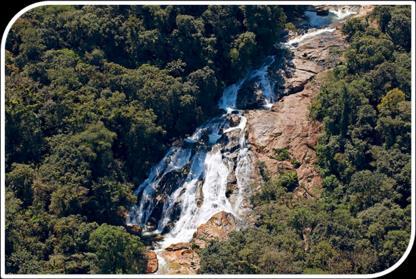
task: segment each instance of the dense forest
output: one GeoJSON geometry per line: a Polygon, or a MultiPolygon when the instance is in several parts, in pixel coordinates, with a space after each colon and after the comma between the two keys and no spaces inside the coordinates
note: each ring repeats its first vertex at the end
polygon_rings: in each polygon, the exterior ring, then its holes
{"type": "Polygon", "coordinates": [[[217,112],[216,104],[225,85],[233,82],[273,51],[288,16],[296,16],[301,9],[293,7],[261,6],[46,6],[31,10],[16,21],[7,37],[6,52],[6,273],[143,273],[146,262],[144,256],[145,248],[139,237],[127,232],[124,226],[127,209],[137,201],[133,191],[144,178],[152,165],[159,160],[169,144],[193,131],[195,127],[217,112]]]}
{"type": "MultiPolygon", "coordinates": [[[[46,6],[26,12],[13,26],[6,41],[6,272],[27,274],[48,273],[144,273],[146,266],[146,248],[141,238],[125,229],[125,220],[128,209],[138,201],[133,191],[173,142],[188,135],[203,122],[219,112],[216,105],[225,86],[241,78],[246,72],[264,61],[264,57],[273,53],[288,22],[302,16],[303,6],[46,6]]],[[[211,242],[209,246],[198,251],[201,255],[201,273],[373,273],[390,267],[403,255],[410,238],[411,111],[410,6],[378,6],[367,18],[352,18],[343,27],[349,46],[338,65],[329,73],[311,109],[311,117],[324,125],[317,151],[324,192],[319,199],[294,198],[293,190],[298,186],[296,173],[265,174],[261,190],[251,200],[257,217],[255,227],[233,232],[225,242],[211,242]]]]}
{"type": "Polygon", "coordinates": [[[411,80],[410,31],[411,13],[410,6],[378,6],[367,18],[353,18],[343,25],[343,31],[349,43],[342,62],[329,74],[311,109],[311,117],[323,123],[323,131],[317,149],[320,171],[323,178],[323,193],[320,199],[295,199],[292,192],[298,183],[296,173],[288,173],[267,177],[261,191],[253,197],[254,209],[258,216],[255,227],[232,233],[230,239],[224,242],[214,242],[202,251],[201,273],[373,273],[384,270],[396,263],[406,250],[410,238],[411,210],[410,200],[411,180],[411,80]]]}

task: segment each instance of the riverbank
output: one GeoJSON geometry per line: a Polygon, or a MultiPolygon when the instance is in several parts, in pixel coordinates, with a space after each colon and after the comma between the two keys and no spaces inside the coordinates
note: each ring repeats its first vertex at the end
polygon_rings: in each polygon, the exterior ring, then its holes
{"type": "MultiPolygon", "coordinates": [[[[234,121],[236,128],[243,119],[247,119],[246,135],[248,146],[248,157],[254,167],[252,176],[247,178],[252,184],[260,186],[261,176],[259,172],[259,165],[264,165],[269,173],[276,174],[289,170],[296,170],[299,180],[299,186],[296,190],[296,196],[309,198],[314,197],[319,197],[322,182],[315,165],[317,159],[315,149],[321,126],[309,118],[309,110],[313,99],[319,91],[320,85],[326,71],[337,64],[346,45],[344,38],[340,29],[343,23],[337,22],[325,27],[292,37],[286,45],[291,54],[289,58],[283,57],[284,61],[273,61],[268,72],[272,80],[265,80],[262,74],[253,74],[252,78],[239,85],[238,93],[236,101],[239,107],[246,107],[234,121]],[[268,83],[276,84],[274,93],[278,98],[285,94],[278,102],[267,106],[271,109],[262,109],[258,102],[263,102],[268,93],[268,83]],[[288,149],[289,158],[282,160],[275,160],[275,151],[288,149]]],[[[158,255],[163,258],[163,268],[157,273],[170,274],[198,274],[200,264],[199,253],[200,249],[205,247],[208,241],[214,239],[225,240],[230,232],[239,228],[234,215],[221,211],[210,218],[208,222],[199,226],[190,242],[175,243],[164,249],[158,251],[158,255]]],[[[249,209],[249,197],[259,189],[251,189],[245,193],[243,205],[249,209]]],[[[236,177],[234,173],[234,179],[228,178],[227,189],[236,190],[236,177]]],[[[233,145],[238,146],[240,136],[228,136],[233,145]]],[[[252,223],[255,217],[249,214],[244,217],[246,225],[252,223]]],[[[265,70],[257,70],[263,73],[265,70]]]]}

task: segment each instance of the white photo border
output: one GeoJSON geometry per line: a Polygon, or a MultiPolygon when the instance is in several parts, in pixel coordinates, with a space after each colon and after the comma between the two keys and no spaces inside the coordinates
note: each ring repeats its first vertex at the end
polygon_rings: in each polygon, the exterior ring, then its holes
{"type": "Polygon", "coordinates": [[[0,101],[1,117],[1,147],[0,151],[1,157],[0,164],[1,170],[0,174],[1,190],[1,251],[0,255],[1,261],[1,278],[115,278],[222,278],[374,278],[383,276],[395,270],[404,262],[411,252],[415,238],[415,125],[415,33],[415,2],[411,1],[113,1],[43,1],[32,4],[19,11],[10,21],[4,31],[1,43],[1,75],[0,79],[1,87],[1,97],[0,101]],[[108,5],[406,5],[411,6],[412,17],[411,22],[411,83],[412,87],[411,94],[411,111],[412,121],[411,130],[412,134],[411,141],[411,162],[412,166],[411,173],[411,236],[406,250],[400,259],[394,265],[383,271],[371,274],[266,274],[255,274],[251,275],[245,274],[224,274],[172,275],[146,274],[126,274],[124,275],[112,274],[9,274],[5,273],[5,47],[8,34],[15,21],[27,12],[35,8],[49,5],[95,5],[99,6],[108,5]]]}

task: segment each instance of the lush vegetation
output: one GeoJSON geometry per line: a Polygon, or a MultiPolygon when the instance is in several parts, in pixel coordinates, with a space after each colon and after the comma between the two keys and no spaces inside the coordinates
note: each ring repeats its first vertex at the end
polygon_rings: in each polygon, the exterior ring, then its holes
{"type": "MultiPolygon", "coordinates": [[[[347,22],[342,29],[350,45],[345,54],[345,60],[331,72],[312,108],[311,116],[323,123],[323,133],[317,148],[324,189],[321,198],[308,200],[295,198],[292,192],[297,180],[292,173],[284,173],[266,181],[261,190],[253,199],[254,209],[258,216],[255,227],[235,233],[226,242],[214,242],[202,251],[201,273],[372,273],[384,270],[396,263],[403,254],[410,240],[411,140],[411,116],[410,101],[411,87],[410,30],[411,14],[410,7],[399,6],[391,7],[375,7],[372,14],[365,19],[356,18],[347,22]]],[[[277,155],[286,155],[280,150],[277,155]]]]}
{"type": "Polygon", "coordinates": [[[139,237],[126,233],[124,226],[126,210],[137,201],[131,190],[146,176],[151,165],[159,160],[168,145],[177,138],[192,132],[197,125],[216,112],[216,104],[224,86],[240,77],[272,51],[286,20],[285,12],[295,15],[300,10],[273,6],[46,6],[29,11],[15,23],[7,38],[6,53],[6,271],[10,273],[140,273],[145,267],[144,248],[139,237]]]}

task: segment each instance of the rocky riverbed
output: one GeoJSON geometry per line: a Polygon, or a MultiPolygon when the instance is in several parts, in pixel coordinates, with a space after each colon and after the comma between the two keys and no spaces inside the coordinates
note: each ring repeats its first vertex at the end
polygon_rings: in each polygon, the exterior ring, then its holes
{"type": "Polygon", "coordinates": [[[326,70],[332,68],[341,59],[340,54],[346,47],[345,41],[340,29],[340,25],[333,25],[328,31],[306,38],[302,41],[290,46],[293,56],[292,60],[288,61],[286,68],[277,70],[284,78],[280,89],[285,96],[272,106],[271,110],[251,110],[246,112],[248,124],[248,141],[254,149],[257,165],[263,164],[269,173],[276,174],[291,170],[296,171],[299,179],[299,186],[296,192],[299,196],[310,197],[319,196],[321,185],[321,179],[315,165],[317,160],[315,149],[319,135],[321,125],[310,118],[310,107],[313,99],[319,91],[326,70]],[[289,154],[288,158],[284,160],[276,160],[276,150],[287,150],[289,154]]]}
{"type": "MultiPolygon", "coordinates": [[[[275,175],[290,170],[296,171],[299,181],[299,186],[295,191],[297,197],[314,198],[319,197],[321,190],[321,178],[316,167],[316,147],[322,125],[310,119],[310,107],[328,70],[334,67],[342,58],[341,54],[346,47],[346,43],[341,31],[342,22],[338,21],[322,28],[309,30],[303,34],[290,34],[288,41],[277,54],[264,63],[264,67],[255,71],[239,85],[235,103],[239,111],[227,114],[228,128],[222,131],[222,136],[217,142],[221,147],[221,156],[227,163],[229,172],[226,178],[226,197],[231,205],[240,204],[239,209],[245,211],[236,218],[231,212],[219,211],[211,216],[208,221],[198,226],[189,242],[174,243],[164,248],[148,254],[149,261],[148,272],[163,274],[197,274],[200,266],[199,250],[206,246],[209,241],[214,239],[225,240],[231,232],[251,223],[249,196],[261,188],[260,166],[264,167],[271,174],[275,175]],[[245,185],[250,184],[243,192],[239,187],[241,178],[238,174],[238,164],[242,162],[239,158],[241,150],[245,150],[244,157],[245,166],[252,166],[253,171],[245,170],[245,185]],[[288,158],[276,158],[276,150],[287,150],[288,158]],[[265,106],[265,100],[272,101],[265,106]],[[243,131],[245,136],[240,136],[243,131]]],[[[202,180],[197,186],[194,199],[198,208],[203,204],[204,197],[202,180]]],[[[367,14],[372,8],[356,6],[352,10],[359,16],[367,14]]],[[[340,13],[345,12],[349,8],[341,8],[340,13]]],[[[321,7],[319,13],[326,13],[321,7]]],[[[208,143],[212,140],[207,138],[208,143]]]]}

